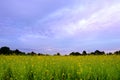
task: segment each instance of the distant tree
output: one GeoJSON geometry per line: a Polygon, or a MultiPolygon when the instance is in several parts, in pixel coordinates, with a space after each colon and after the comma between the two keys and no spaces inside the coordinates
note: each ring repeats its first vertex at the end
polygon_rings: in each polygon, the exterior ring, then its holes
{"type": "Polygon", "coordinates": [[[7,55],[14,55],[12,54],[19,55],[25,55],[25,52],[22,52],[17,49],[15,50],[10,50],[10,48],[5,46],[3,47],[1,47],[0,50],[0,54],[7,55]]]}
{"type": "Polygon", "coordinates": [[[62,54],[58,53],[57,52],[57,56],[60,56],[62,54]]]}
{"type": "Polygon", "coordinates": [[[32,51],[32,52],[26,54],[29,55],[33,55],[31,56],[38,55],[36,53],[32,51]]]}
{"type": "Polygon", "coordinates": [[[84,51],[83,50],[82,55],[87,55],[87,53],[88,52],[84,51]]]}
{"type": "Polygon", "coordinates": [[[82,55],[78,52],[73,52],[68,55],[77,56],[82,55]]]}
{"type": "Polygon", "coordinates": [[[11,51],[9,47],[3,46],[5,47],[1,47],[0,49],[0,53],[6,55],[10,55],[11,53],[11,51]]]}
{"type": "Polygon", "coordinates": [[[91,52],[90,55],[95,55],[95,53],[93,52],[91,52]]]}
{"type": "Polygon", "coordinates": [[[21,52],[21,51],[17,49],[15,50],[14,51],[13,49],[12,54],[19,55],[25,55],[25,52],[21,52]]]}
{"type": "Polygon", "coordinates": [[[13,52],[17,55],[22,54],[20,53],[22,52],[17,49],[13,52]]]}
{"type": "Polygon", "coordinates": [[[120,55],[120,49],[119,51],[115,51],[114,54],[116,55],[120,55]]]}
{"type": "Polygon", "coordinates": [[[36,53],[32,51],[31,53],[32,57],[34,55],[36,55],[36,53]]]}
{"type": "Polygon", "coordinates": [[[94,55],[100,55],[100,51],[98,50],[97,49],[94,53],[96,54],[94,55]]]}
{"type": "Polygon", "coordinates": [[[68,55],[75,55],[75,52],[72,52],[68,55]]]}
{"type": "Polygon", "coordinates": [[[57,53],[52,56],[60,56],[62,54],[59,53],[57,53]]]}
{"type": "Polygon", "coordinates": [[[110,53],[107,53],[107,55],[112,55],[112,52],[108,52],[110,53]]]}
{"type": "Polygon", "coordinates": [[[44,56],[44,54],[40,53],[38,53],[38,56],[44,56]]]}
{"type": "Polygon", "coordinates": [[[57,54],[53,54],[53,56],[60,56],[60,53],[55,53],[57,54]]]}
{"type": "Polygon", "coordinates": [[[105,52],[103,51],[102,50],[101,55],[105,55],[105,52]]]}
{"type": "Polygon", "coordinates": [[[97,50],[93,53],[95,53],[95,55],[104,55],[106,53],[104,51],[100,52],[102,51],[97,50]]]}
{"type": "Polygon", "coordinates": [[[82,55],[78,52],[75,53],[76,56],[80,55],[82,55]]]}

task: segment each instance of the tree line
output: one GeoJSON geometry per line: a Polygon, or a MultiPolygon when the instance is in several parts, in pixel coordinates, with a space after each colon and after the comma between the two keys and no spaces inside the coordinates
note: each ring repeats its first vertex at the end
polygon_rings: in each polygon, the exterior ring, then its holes
{"type": "MultiPolygon", "coordinates": [[[[0,55],[30,55],[34,56],[32,55],[45,56],[49,56],[50,54],[36,53],[32,51],[33,52],[27,53],[23,52],[17,49],[15,50],[11,50],[9,47],[5,46],[3,47],[1,47],[0,50],[0,55]]],[[[71,52],[69,55],[72,56],[78,56],[82,55],[80,56],[89,55],[120,55],[120,50],[118,51],[116,51],[112,53],[113,52],[106,53],[103,51],[95,50],[97,51],[91,52],[89,53],[84,50],[82,53],[78,52],[71,52]]],[[[60,53],[56,53],[56,54],[53,55],[55,56],[60,56],[61,54],[60,53]]],[[[68,55],[64,55],[67,56],[68,56],[68,55]]]]}

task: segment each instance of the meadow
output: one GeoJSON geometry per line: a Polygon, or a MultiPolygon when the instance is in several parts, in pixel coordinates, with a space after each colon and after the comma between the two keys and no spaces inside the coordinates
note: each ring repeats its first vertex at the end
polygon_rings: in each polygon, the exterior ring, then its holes
{"type": "Polygon", "coordinates": [[[93,55],[87,56],[12,56],[7,56],[1,55],[0,58],[0,80],[120,80],[120,56],[118,55],[113,55],[105,56],[107,55],[95,56],[96,55],[92,56],[93,55]]]}

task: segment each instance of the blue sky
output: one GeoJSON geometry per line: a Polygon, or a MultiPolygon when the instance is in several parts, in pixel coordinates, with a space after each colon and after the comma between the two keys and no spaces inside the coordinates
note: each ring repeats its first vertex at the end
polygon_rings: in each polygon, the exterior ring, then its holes
{"type": "Polygon", "coordinates": [[[12,48],[12,49],[16,49],[16,48],[27,52],[32,51],[46,53],[50,53],[52,54],[58,52],[65,54],[70,52],[73,51],[80,51],[80,52],[84,50],[89,51],[94,51],[97,49],[106,51],[110,51],[119,50],[120,48],[120,0],[69,0],[0,0],[0,47],[4,46],[8,46],[12,48]]]}

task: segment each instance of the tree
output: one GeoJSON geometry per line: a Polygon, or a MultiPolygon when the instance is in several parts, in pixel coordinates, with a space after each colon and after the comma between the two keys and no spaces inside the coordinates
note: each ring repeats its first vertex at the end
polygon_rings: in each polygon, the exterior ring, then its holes
{"type": "Polygon", "coordinates": [[[57,56],[60,56],[60,53],[57,53],[57,56]]]}
{"type": "Polygon", "coordinates": [[[34,55],[36,55],[36,53],[32,51],[31,53],[32,57],[34,55]]]}
{"type": "Polygon", "coordinates": [[[95,53],[93,52],[91,52],[90,55],[95,55],[95,53]]]}
{"type": "Polygon", "coordinates": [[[103,51],[102,50],[101,55],[104,55],[106,53],[103,51]]]}
{"type": "Polygon", "coordinates": [[[75,52],[72,52],[68,55],[75,55],[75,52]]]}
{"type": "Polygon", "coordinates": [[[112,52],[108,52],[110,53],[107,53],[107,55],[112,55],[112,52]]]}
{"type": "Polygon", "coordinates": [[[106,53],[103,51],[96,50],[94,53],[96,54],[94,55],[104,55],[106,53]]]}
{"type": "Polygon", "coordinates": [[[115,51],[114,54],[116,55],[120,55],[120,51],[115,51]]]}
{"type": "Polygon", "coordinates": [[[87,53],[88,52],[84,51],[83,50],[82,55],[87,55],[87,53]]]}
{"type": "Polygon", "coordinates": [[[32,51],[32,52],[26,54],[29,55],[33,55],[31,56],[38,55],[36,53],[32,51]]]}
{"type": "Polygon", "coordinates": [[[11,51],[9,47],[3,46],[5,47],[1,47],[0,52],[2,54],[7,55],[11,54],[11,51]]]}
{"type": "Polygon", "coordinates": [[[19,55],[21,52],[17,49],[13,52],[17,55],[19,55]]]}
{"type": "Polygon", "coordinates": [[[82,55],[78,52],[75,53],[76,56],[80,55],[82,55]]]}
{"type": "Polygon", "coordinates": [[[98,50],[96,50],[95,53],[95,55],[100,55],[100,51],[98,50]]]}
{"type": "Polygon", "coordinates": [[[44,54],[40,53],[38,53],[38,56],[44,56],[44,54]]]}
{"type": "Polygon", "coordinates": [[[52,56],[60,56],[60,53],[57,53],[52,56]]]}
{"type": "Polygon", "coordinates": [[[14,51],[13,49],[12,54],[19,55],[25,55],[25,52],[21,52],[21,51],[17,49],[15,50],[14,51]]]}
{"type": "Polygon", "coordinates": [[[70,55],[77,56],[82,55],[78,52],[73,52],[68,55],[70,55]]]}

